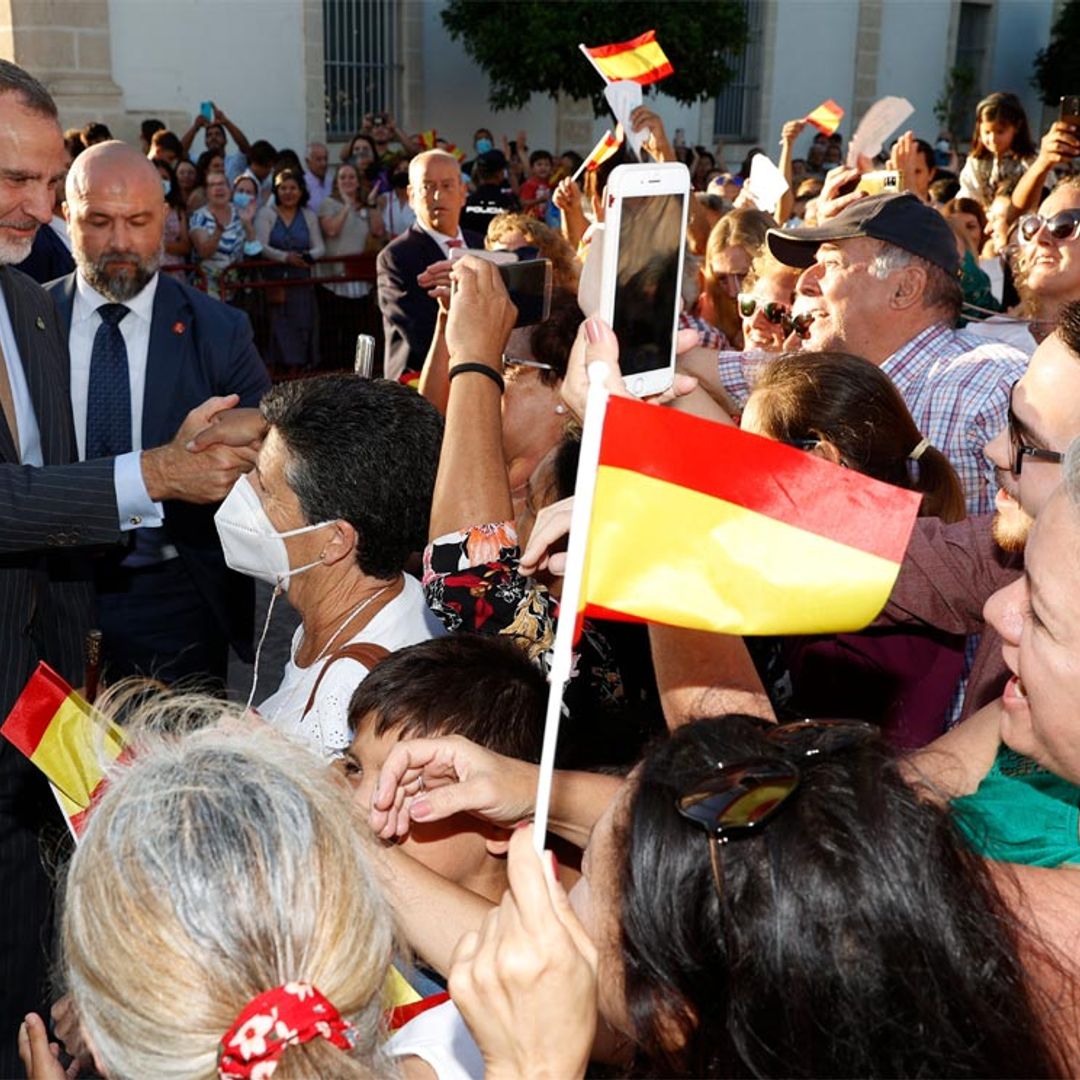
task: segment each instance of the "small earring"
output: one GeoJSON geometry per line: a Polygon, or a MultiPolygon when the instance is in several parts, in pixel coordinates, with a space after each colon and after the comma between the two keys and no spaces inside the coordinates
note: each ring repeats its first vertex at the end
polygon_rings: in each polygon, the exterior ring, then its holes
{"type": "Polygon", "coordinates": [[[558,415],[562,415],[566,413],[566,406],[562,404],[557,404],[554,411],[558,415]]]}

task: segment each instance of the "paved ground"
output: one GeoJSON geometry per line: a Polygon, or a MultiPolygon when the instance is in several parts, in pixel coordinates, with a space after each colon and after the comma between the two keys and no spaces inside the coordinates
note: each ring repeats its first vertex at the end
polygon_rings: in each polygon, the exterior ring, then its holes
{"type": "MultiPolygon", "coordinates": [[[[299,616],[288,603],[286,596],[282,594],[275,602],[271,621],[262,650],[259,667],[259,684],[255,697],[255,705],[267,697],[277,688],[289,653],[292,637],[299,622],[299,616]]],[[[228,681],[230,698],[243,704],[250,693],[253,673],[253,666],[242,662],[231,652],[228,681]]],[[[257,643],[265,621],[267,609],[273,590],[269,584],[256,581],[255,639],[257,643]]]]}

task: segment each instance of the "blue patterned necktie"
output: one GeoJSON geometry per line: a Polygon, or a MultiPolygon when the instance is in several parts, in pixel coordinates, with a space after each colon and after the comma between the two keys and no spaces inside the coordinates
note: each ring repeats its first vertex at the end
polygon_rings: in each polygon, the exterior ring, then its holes
{"type": "Polygon", "coordinates": [[[118,323],[131,311],[126,305],[112,303],[102,305],[97,309],[101,322],[95,334],[92,349],[88,390],[86,432],[86,459],[90,460],[127,453],[132,449],[132,414],[127,349],[118,323]]]}

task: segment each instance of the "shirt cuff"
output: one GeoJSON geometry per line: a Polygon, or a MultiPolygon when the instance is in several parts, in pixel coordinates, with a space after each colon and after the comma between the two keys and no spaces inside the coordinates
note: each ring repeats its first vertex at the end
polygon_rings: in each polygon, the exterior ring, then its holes
{"type": "Polygon", "coordinates": [[[147,492],[141,470],[141,450],[116,456],[114,464],[114,483],[121,531],[129,531],[136,528],[154,528],[163,526],[163,509],[161,504],[152,500],[147,492]]]}

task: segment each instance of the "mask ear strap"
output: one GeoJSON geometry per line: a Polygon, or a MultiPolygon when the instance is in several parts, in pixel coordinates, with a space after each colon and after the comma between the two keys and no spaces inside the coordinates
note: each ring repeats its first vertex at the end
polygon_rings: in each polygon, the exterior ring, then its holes
{"type": "Polygon", "coordinates": [[[279,578],[279,583],[275,587],[268,607],[263,628],[255,652],[253,668],[253,678],[250,692],[245,707],[245,713],[251,709],[257,686],[261,653],[264,642],[267,635],[273,609],[276,601],[283,591],[282,585],[279,578]]]}

